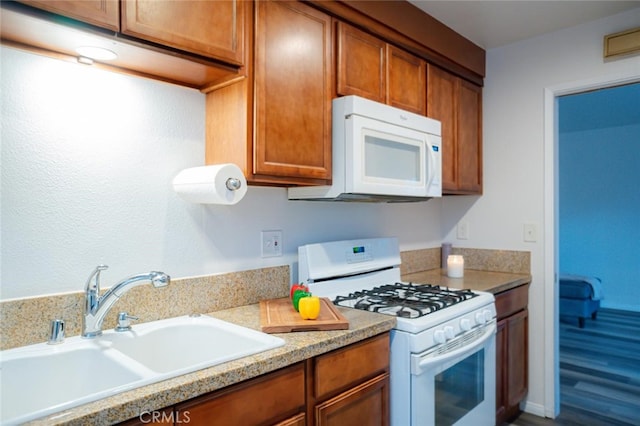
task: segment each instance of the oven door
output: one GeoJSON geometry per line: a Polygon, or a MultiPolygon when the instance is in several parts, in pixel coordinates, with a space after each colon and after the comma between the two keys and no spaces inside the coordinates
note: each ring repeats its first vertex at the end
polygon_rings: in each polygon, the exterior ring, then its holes
{"type": "Polygon", "coordinates": [[[474,329],[445,343],[437,349],[411,356],[411,424],[417,426],[466,425],[479,426],[495,424],[495,378],[495,341],[496,325],[495,320],[481,327],[474,329]]]}

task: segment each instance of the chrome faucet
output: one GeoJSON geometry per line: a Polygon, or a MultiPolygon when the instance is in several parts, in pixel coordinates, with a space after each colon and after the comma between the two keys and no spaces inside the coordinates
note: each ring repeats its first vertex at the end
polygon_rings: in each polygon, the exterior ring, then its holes
{"type": "Polygon", "coordinates": [[[136,275],[126,278],[112,287],[102,296],[100,296],[100,273],[109,267],[105,265],[98,265],[88,278],[85,288],[85,308],[83,318],[83,326],[82,337],[87,338],[92,338],[102,334],[102,323],[107,313],[116,301],[126,292],[132,288],[144,284],[148,280],[155,288],[164,287],[170,283],[170,276],[162,272],[152,271],[147,274],[142,274],[136,275]]]}

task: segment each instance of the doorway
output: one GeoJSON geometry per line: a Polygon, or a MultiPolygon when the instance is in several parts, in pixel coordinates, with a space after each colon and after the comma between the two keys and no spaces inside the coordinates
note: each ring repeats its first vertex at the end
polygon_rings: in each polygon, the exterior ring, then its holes
{"type": "Polygon", "coordinates": [[[560,97],[636,83],[640,82],[640,76],[631,72],[627,75],[610,76],[587,81],[575,82],[545,89],[544,98],[544,115],[545,119],[544,132],[544,222],[544,271],[545,291],[544,297],[545,311],[545,349],[544,353],[545,375],[545,416],[554,418],[560,413],[560,397],[559,334],[558,285],[557,277],[560,271],[559,266],[559,194],[559,119],[558,102],[560,97]]]}
{"type": "Polygon", "coordinates": [[[559,242],[560,297],[559,302],[560,414],[557,420],[587,424],[640,424],[640,414],[637,409],[640,399],[640,387],[635,384],[640,377],[636,367],[640,361],[640,339],[635,335],[640,319],[640,289],[635,282],[640,270],[637,260],[640,256],[640,230],[637,225],[640,208],[640,193],[637,186],[640,178],[640,83],[634,83],[558,97],[558,160],[559,242]],[[590,295],[585,299],[562,299],[563,295],[573,297],[590,295]],[[575,280],[563,283],[562,278],[575,280]]]}

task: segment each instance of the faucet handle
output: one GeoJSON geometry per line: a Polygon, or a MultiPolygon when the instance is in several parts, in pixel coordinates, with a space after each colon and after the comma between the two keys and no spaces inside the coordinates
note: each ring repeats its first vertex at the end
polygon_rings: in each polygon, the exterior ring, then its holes
{"type": "Polygon", "coordinates": [[[101,264],[99,265],[98,265],[90,275],[87,281],[86,285],[86,289],[90,289],[92,286],[91,287],[91,282],[94,278],[95,276],[95,288],[99,293],[100,289],[100,272],[109,268],[107,265],[101,264]]]}
{"type": "Polygon", "coordinates": [[[65,334],[64,328],[65,322],[61,319],[55,319],[51,321],[49,338],[47,343],[51,345],[63,343],[64,342],[65,334]]]}
{"type": "Polygon", "coordinates": [[[139,317],[134,316],[130,315],[126,312],[120,312],[118,315],[118,324],[115,328],[115,331],[120,332],[128,331],[131,330],[131,325],[130,320],[139,320],[139,317]]]}

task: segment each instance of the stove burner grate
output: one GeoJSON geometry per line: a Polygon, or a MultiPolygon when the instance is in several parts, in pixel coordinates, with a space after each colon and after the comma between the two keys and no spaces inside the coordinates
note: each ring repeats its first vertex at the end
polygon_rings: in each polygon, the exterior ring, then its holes
{"type": "Polygon", "coordinates": [[[417,318],[475,297],[477,294],[470,290],[454,290],[437,285],[428,284],[394,283],[354,292],[346,296],[337,296],[333,302],[337,305],[386,314],[406,318],[417,318]]]}

